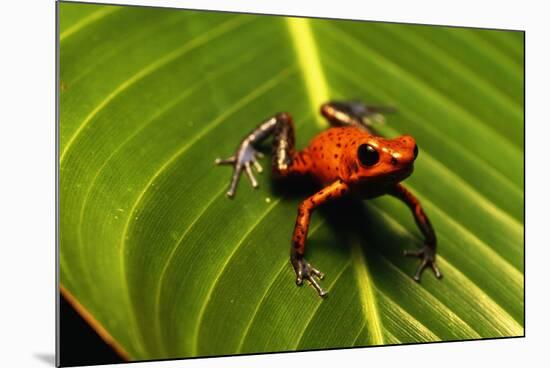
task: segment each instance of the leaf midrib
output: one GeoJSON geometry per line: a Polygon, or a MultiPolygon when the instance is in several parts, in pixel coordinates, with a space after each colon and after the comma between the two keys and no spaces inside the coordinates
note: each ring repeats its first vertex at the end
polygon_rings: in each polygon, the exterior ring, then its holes
{"type": "MultiPolygon", "coordinates": [[[[134,211],[131,211],[130,216],[129,214],[127,225],[130,223],[128,222],[134,217],[132,216],[134,211]]],[[[249,232],[255,231],[253,230],[256,229],[256,226],[250,227],[249,232]]],[[[268,292],[272,284],[269,287],[266,292],[263,296],[261,300],[263,300],[263,299],[268,292]]],[[[79,129],[83,127],[82,126],[77,130],[77,134],[76,134],[71,138],[76,138],[76,136],[81,129],[79,129]]],[[[362,331],[362,328],[361,328],[356,338],[357,339],[360,335],[362,331]]],[[[307,324],[303,331],[302,330],[302,335],[304,334],[307,328],[307,324]]],[[[125,226],[124,234],[127,232],[128,228],[128,226],[125,226]]],[[[216,284],[215,281],[211,289],[212,290],[214,290],[216,284]]],[[[205,310],[208,303],[204,303],[203,306],[205,310]]],[[[226,264],[230,263],[231,257],[227,260],[226,264]]],[[[244,338],[247,336],[244,336],[243,339],[239,345],[239,346],[243,344],[241,343],[244,342],[244,338]]],[[[316,110],[317,106],[316,105],[312,103],[312,105],[316,110]],[[316,106],[313,106],[314,105],[316,106]]],[[[254,318],[254,315],[253,317],[248,327],[251,325],[254,318]]],[[[146,191],[149,187],[148,185],[147,185],[144,190],[146,191]]],[[[311,318],[310,321],[311,321],[316,313],[316,311],[311,318]]],[[[198,324],[199,328],[197,328],[197,331],[199,331],[200,327],[200,323],[198,324]]],[[[219,197],[219,193],[221,192],[218,192],[218,195],[215,196],[215,198],[219,197]]],[[[258,304],[258,310],[261,304],[261,303],[258,304]]],[[[456,271],[460,273],[460,270],[459,272],[457,268],[456,271]]],[[[196,218],[193,223],[198,219],[196,218]]],[[[504,259],[501,261],[506,262],[504,259]]],[[[387,330],[386,333],[390,334],[387,330]]],[[[69,143],[73,141],[73,139],[71,139],[71,141],[69,143]]],[[[485,243],[481,242],[484,244],[488,247],[485,243]]],[[[285,268],[281,268],[282,271],[285,268]]],[[[280,270],[278,274],[280,274],[281,271],[280,270]]],[[[126,272],[123,272],[123,274],[126,274],[126,272]]],[[[221,274],[221,273],[217,276],[219,277],[221,274]]],[[[300,339],[299,338],[298,345],[300,341],[300,339]]],[[[510,267],[511,267],[513,268],[514,267],[510,265],[510,267]]],[[[472,282],[472,284],[473,284],[475,285],[476,284],[472,282]]],[[[343,268],[344,270],[347,266],[343,268]]],[[[68,146],[65,147],[68,149],[68,146]]],[[[491,203],[493,202],[488,201],[491,203]]],[[[84,204],[83,207],[81,208],[84,208],[84,204]]],[[[490,297],[489,299],[492,300],[490,297]]],[[[315,231],[317,229],[316,227],[315,231]]],[[[125,239],[125,237],[122,238],[125,239]]],[[[314,100],[316,99],[311,99],[314,100]]],[[[66,152],[65,150],[64,153],[66,152]]],[[[126,284],[127,286],[127,281],[126,284]]],[[[326,82],[325,80],[324,82],[326,82]]],[[[123,256],[122,258],[124,258],[123,256]]],[[[486,297],[488,298],[488,296],[486,297]]],[[[397,338],[396,340],[398,340],[397,338]]],[[[303,68],[303,65],[302,66],[303,68]]],[[[94,180],[95,182],[95,179],[94,180]]],[[[144,196],[144,193],[143,194],[144,196]]],[[[140,195],[141,197],[141,194],[140,195]]],[[[139,200],[138,201],[139,203],[139,200]]],[[[410,232],[409,233],[410,235],[410,232]]],[[[498,254],[497,255],[498,257],[498,254]]],[[[375,287],[376,289],[376,286],[375,287]]],[[[160,290],[160,287],[159,288],[160,290]]],[[[378,290],[377,291],[378,293],[378,290]]],[[[208,298],[207,299],[208,301],[208,298]]],[[[308,324],[309,326],[309,323],[308,324]]]]}
{"type": "MultiPolygon", "coordinates": [[[[323,103],[330,100],[328,93],[328,82],[321,65],[316,43],[311,28],[308,18],[287,18],[287,25],[296,50],[299,58],[301,67],[306,79],[306,89],[310,99],[312,111],[318,111],[319,107],[323,103]]],[[[383,337],[381,331],[381,324],[380,317],[376,311],[377,302],[373,292],[371,292],[371,278],[364,263],[359,269],[355,266],[356,272],[357,284],[361,296],[360,300],[363,305],[362,308],[367,314],[365,315],[375,330],[375,334],[374,343],[383,343],[383,337]],[[364,310],[369,307],[375,310],[364,310]],[[361,277],[365,279],[358,279],[361,277]]],[[[319,118],[318,123],[321,127],[326,127],[327,123],[323,120],[319,118]]]]}

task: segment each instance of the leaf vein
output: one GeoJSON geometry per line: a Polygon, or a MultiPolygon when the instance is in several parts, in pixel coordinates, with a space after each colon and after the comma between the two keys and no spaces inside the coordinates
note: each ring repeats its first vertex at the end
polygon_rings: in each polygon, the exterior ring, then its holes
{"type": "MultiPolygon", "coordinates": [[[[203,85],[206,83],[206,79],[202,77],[200,81],[187,88],[177,95],[166,104],[159,109],[148,119],[134,130],[134,132],[130,135],[114,149],[97,170],[88,187],[84,195],[79,216],[79,220],[77,228],[78,236],[78,243],[81,250],[84,243],[82,236],[82,225],[84,222],[84,215],[92,190],[103,171],[115,156],[119,152],[124,149],[124,147],[149,126],[153,124],[156,120],[179,104],[192,94],[203,85]]],[[[250,56],[246,56],[237,58],[234,62],[225,65],[211,74],[211,78],[214,78],[241,64],[242,60],[248,60],[250,56]]],[[[82,264],[85,264],[84,256],[86,255],[83,250],[80,253],[82,264]]],[[[88,268],[84,267],[84,271],[89,276],[85,279],[90,279],[88,268]]]]}
{"type": "MultiPolygon", "coordinates": [[[[430,124],[425,124],[425,129],[435,136],[437,141],[446,142],[445,144],[452,147],[457,152],[466,157],[467,160],[481,166],[483,170],[492,174],[498,182],[507,187],[514,192],[515,195],[522,195],[521,190],[517,184],[505,176],[486,161],[482,159],[477,155],[464,148],[464,146],[457,143],[448,135],[441,131],[433,128],[430,124]]],[[[336,64],[333,60],[327,59],[327,62],[332,69],[358,88],[363,90],[365,89],[364,84],[359,83],[359,79],[344,68],[336,64]]],[[[408,108],[400,107],[399,111],[404,117],[408,117],[410,121],[417,122],[419,126],[422,122],[422,120],[418,115],[408,108]]],[[[373,93],[388,99],[388,95],[379,89],[374,89],[373,93]]]]}
{"type": "MultiPolygon", "coordinates": [[[[298,350],[299,346],[302,341],[309,326],[319,311],[320,307],[324,300],[318,300],[314,308],[303,329],[297,340],[297,342],[293,350],[298,350]]],[[[350,259],[342,268],[338,274],[335,277],[332,282],[328,285],[327,290],[330,291],[347,269],[351,266],[352,262],[350,259]]]]}
{"type": "Polygon", "coordinates": [[[76,130],[67,143],[61,153],[59,161],[60,165],[64,160],[67,153],[77,138],[84,129],[95,116],[121,93],[141,79],[147,76],[181,56],[197,47],[201,46],[213,39],[223,34],[227,31],[235,28],[246,23],[251,18],[234,17],[205,33],[193,39],[182,46],[166,54],[147,65],[122,83],[116,88],[90,112],[76,130]]]}
{"type": "MultiPolygon", "coordinates": [[[[257,304],[257,306],[253,312],[249,321],[249,322],[243,331],[241,340],[237,346],[236,353],[240,352],[248,335],[250,329],[269,292],[271,289],[277,278],[283,271],[288,265],[288,260],[282,264],[279,270],[274,276],[272,280],[268,286],[265,290],[257,304]]],[[[325,222],[321,221],[315,226],[311,230],[308,235],[309,239],[321,226],[325,222]]]]}
{"type": "Polygon", "coordinates": [[[237,252],[256,228],[276,206],[282,199],[280,198],[273,202],[245,233],[241,239],[236,244],[236,245],[225,260],[210,286],[205,297],[198,315],[195,329],[193,346],[194,356],[198,356],[198,344],[199,336],[205,312],[211,301],[212,294],[222,275],[227,267],[231,262],[237,252]]]}
{"type": "Polygon", "coordinates": [[[521,153],[518,147],[509,144],[508,140],[478,119],[455,102],[426,83],[422,81],[412,74],[395,63],[359,41],[353,36],[334,26],[329,27],[334,32],[326,33],[333,37],[338,34],[340,40],[347,40],[349,46],[354,48],[364,58],[373,61],[378,64],[383,64],[386,69],[401,77],[402,81],[407,81],[411,84],[417,86],[417,91],[422,91],[424,95],[437,102],[438,105],[447,106],[449,110],[452,110],[454,114],[462,117],[463,121],[473,123],[479,126],[485,136],[493,136],[492,140],[506,143],[511,146],[510,149],[519,154],[521,153]],[[366,55],[367,51],[369,55],[366,55]]]}
{"type": "Polygon", "coordinates": [[[130,223],[139,205],[147,192],[157,178],[163,172],[179,157],[197,142],[201,138],[232,114],[264,93],[273,88],[282,80],[288,76],[291,69],[287,68],[265,83],[257,87],[251,92],[235,103],[232,108],[228,109],[216,119],[211,122],[198,134],[191,141],[186,144],[170,157],[154,174],[139,194],[134,204],[129,212],[128,218],[122,232],[120,250],[120,260],[123,279],[123,286],[128,297],[130,314],[133,318],[134,322],[134,328],[136,328],[136,319],[134,310],[131,304],[131,300],[129,294],[129,289],[127,280],[125,260],[125,247],[130,223]]]}
{"type": "Polygon", "coordinates": [[[367,322],[371,328],[372,334],[372,338],[371,343],[374,345],[380,345],[384,344],[381,321],[379,315],[377,303],[375,295],[375,286],[369,271],[367,262],[364,256],[357,239],[353,239],[352,250],[353,263],[361,304],[361,309],[367,322]]]}
{"type": "MultiPolygon", "coordinates": [[[[456,273],[462,280],[462,284],[470,286],[467,288],[477,296],[476,300],[477,300],[484,305],[483,310],[490,310],[493,312],[492,316],[494,316],[493,320],[489,322],[495,326],[506,328],[510,333],[519,333],[520,328],[518,323],[491,298],[474,283],[449,261],[440,255],[437,256],[439,260],[446,263],[448,268],[452,268],[452,271],[456,273]]],[[[379,211],[384,214],[385,218],[391,222],[393,227],[399,229],[402,233],[407,234],[410,238],[415,236],[406,228],[395,220],[386,212],[382,209],[378,208],[379,211]]],[[[474,327],[470,326],[459,317],[448,307],[432,294],[425,289],[421,289],[423,290],[435,299],[459,320],[463,322],[467,326],[473,329],[474,327]]],[[[401,270],[390,261],[386,257],[382,255],[384,261],[399,273],[404,274],[401,270]]],[[[488,319],[484,315],[483,318],[488,319]]],[[[405,277],[410,278],[405,275],[405,277]]]]}
{"type": "Polygon", "coordinates": [[[112,6],[105,6],[83,18],[64,31],[60,33],[59,40],[61,42],[67,38],[83,29],[94,22],[99,20],[110,14],[111,14],[120,9],[120,7],[112,6]]]}

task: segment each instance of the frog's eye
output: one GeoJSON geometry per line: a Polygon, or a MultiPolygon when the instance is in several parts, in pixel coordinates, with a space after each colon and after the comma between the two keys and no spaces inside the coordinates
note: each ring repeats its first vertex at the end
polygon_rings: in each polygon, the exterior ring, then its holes
{"type": "Polygon", "coordinates": [[[375,148],[370,145],[366,144],[363,144],[358,147],[357,155],[361,164],[365,166],[371,166],[375,164],[379,161],[379,154],[376,150],[375,148]]]}
{"type": "Polygon", "coordinates": [[[418,151],[418,146],[415,144],[413,153],[414,157],[413,159],[416,159],[418,155],[419,149],[418,151]]]}

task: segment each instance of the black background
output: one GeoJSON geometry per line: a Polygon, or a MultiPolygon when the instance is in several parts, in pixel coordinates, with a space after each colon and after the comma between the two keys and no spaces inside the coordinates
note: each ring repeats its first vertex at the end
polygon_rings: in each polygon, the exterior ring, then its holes
{"type": "Polygon", "coordinates": [[[89,365],[119,363],[123,361],[84,320],[61,295],[60,300],[60,362],[61,366],[68,366],[89,365]]]}

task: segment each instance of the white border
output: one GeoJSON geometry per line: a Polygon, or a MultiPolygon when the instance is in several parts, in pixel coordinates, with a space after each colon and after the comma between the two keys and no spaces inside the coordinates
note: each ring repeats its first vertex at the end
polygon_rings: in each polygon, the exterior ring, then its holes
{"type": "MultiPolygon", "coordinates": [[[[527,315],[525,339],[439,344],[239,357],[147,363],[138,363],[140,367],[254,367],[258,366],[277,367],[284,365],[331,366],[356,363],[367,366],[400,365],[404,367],[438,366],[442,367],[487,366],[511,367],[538,360],[547,361],[548,334],[550,305],[546,270],[549,264],[548,218],[544,214],[549,205],[547,173],[550,141],[549,126],[549,58],[547,15],[543,5],[530,5],[517,1],[395,1],[389,0],[372,2],[344,0],[325,2],[278,0],[251,1],[239,0],[140,1],[120,0],[126,4],[133,4],[310,16],[515,29],[527,30],[527,188],[527,259],[527,315]]],[[[3,3],[0,22],[1,54],[0,167],[2,171],[0,194],[0,283],[3,294],[0,304],[1,366],[52,366],[54,349],[54,141],[54,2],[50,0],[28,0],[3,3]]]]}

